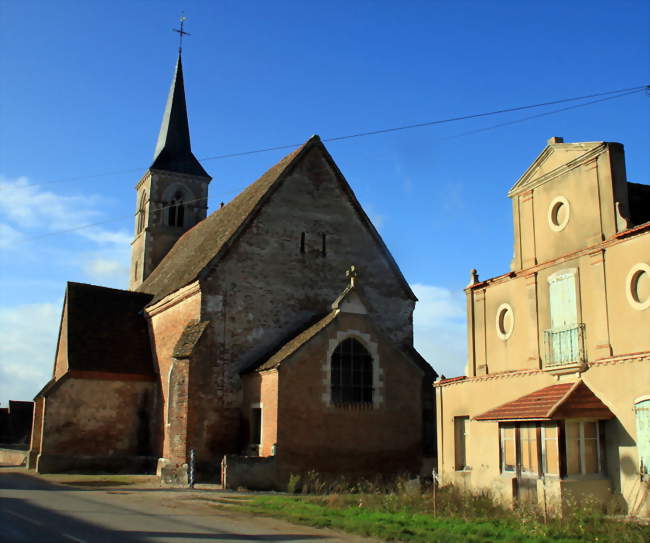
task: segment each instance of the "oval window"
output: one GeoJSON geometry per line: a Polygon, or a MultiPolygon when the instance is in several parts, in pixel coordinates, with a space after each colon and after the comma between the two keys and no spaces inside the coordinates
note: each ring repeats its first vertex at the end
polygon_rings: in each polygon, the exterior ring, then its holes
{"type": "Polygon", "coordinates": [[[511,336],[514,326],[514,314],[510,305],[506,303],[499,305],[496,317],[496,327],[498,336],[503,340],[507,340],[511,336]]]}
{"type": "Polygon", "coordinates": [[[560,231],[564,229],[568,223],[570,216],[570,208],[568,200],[564,196],[559,196],[554,198],[549,206],[548,213],[548,221],[550,228],[554,231],[560,231]]]}
{"type": "Polygon", "coordinates": [[[627,277],[626,286],[626,294],[629,302],[632,307],[638,310],[642,310],[650,307],[650,266],[644,263],[640,263],[632,267],[627,277]]]}

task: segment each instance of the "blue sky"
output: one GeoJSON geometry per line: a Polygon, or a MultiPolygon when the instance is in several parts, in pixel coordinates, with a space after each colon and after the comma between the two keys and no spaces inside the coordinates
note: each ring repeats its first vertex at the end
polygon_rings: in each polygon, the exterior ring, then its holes
{"type": "MultiPolygon", "coordinates": [[[[0,302],[0,401],[31,398],[49,378],[66,280],[125,288],[135,201],[134,185],[150,163],[176,56],[177,35],[171,32],[182,9],[188,18],[184,65],[193,149],[198,158],[303,142],[314,132],[325,138],[650,84],[650,9],[647,2],[412,2],[133,2],[0,1],[0,248],[2,256],[0,302]],[[64,233],[58,231],[98,222],[96,226],[64,233]]],[[[625,144],[629,180],[650,182],[650,97],[639,93],[490,130],[495,125],[564,107],[556,106],[326,144],[421,300],[416,313],[416,344],[437,370],[449,376],[463,373],[465,352],[464,293],[469,269],[476,267],[483,278],[507,272],[512,252],[511,208],[506,193],[553,135],[568,141],[618,141],[625,144]]],[[[214,179],[210,187],[210,210],[231,198],[284,155],[290,150],[202,162],[214,179]]]]}

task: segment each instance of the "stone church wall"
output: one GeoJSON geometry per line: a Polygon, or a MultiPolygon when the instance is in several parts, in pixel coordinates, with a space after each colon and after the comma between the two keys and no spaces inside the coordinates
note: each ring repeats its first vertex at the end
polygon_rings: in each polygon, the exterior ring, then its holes
{"type": "Polygon", "coordinates": [[[244,398],[242,415],[244,423],[243,433],[250,444],[252,409],[257,408],[261,409],[261,443],[255,450],[245,451],[250,454],[258,454],[263,457],[273,455],[276,448],[277,440],[278,412],[278,395],[279,375],[277,370],[264,371],[266,372],[248,374],[243,377],[244,398]]]}
{"type": "Polygon", "coordinates": [[[201,319],[219,323],[211,337],[213,352],[221,353],[228,369],[224,386],[225,405],[238,406],[242,403],[238,372],[258,360],[290,338],[311,321],[327,312],[332,303],[347,285],[345,271],[353,264],[357,267],[373,320],[397,343],[412,342],[412,311],[415,303],[345,194],[320,150],[314,148],[281,184],[227,254],[201,281],[202,299],[201,319]],[[301,237],[304,232],[304,252],[301,251],[301,237]],[[323,235],[325,235],[325,251],[323,255],[323,235]]]}
{"type": "Polygon", "coordinates": [[[169,394],[169,378],[172,365],[172,356],[174,348],[179,338],[189,321],[199,318],[199,312],[201,297],[200,292],[191,285],[147,310],[149,318],[150,335],[154,357],[154,367],[159,375],[160,383],[160,392],[158,408],[160,429],[156,433],[158,454],[167,458],[170,456],[170,445],[167,433],[163,430],[168,423],[167,419],[169,412],[167,405],[169,394]]]}
{"type": "Polygon", "coordinates": [[[223,374],[226,369],[218,353],[211,350],[211,341],[205,341],[219,324],[211,323],[195,348],[190,359],[189,403],[187,433],[187,447],[195,449],[197,456],[198,470],[203,479],[215,481],[219,475],[221,461],[224,454],[240,452],[241,446],[240,431],[241,411],[239,406],[226,406],[223,401],[223,374]]]}
{"type": "Polygon", "coordinates": [[[407,473],[419,473],[422,456],[421,432],[422,416],[422,403],[421,392],[422,372],[380,338],[364,317],[356,315],[340,315],[336,323],[314,338],[280,366],[278,425],[278,453],[283,473],[303,473],[311,469],[326,473],[356,473],[364,475],[407,473]],[[328,386],[325,358],[342,339],[350,336],[360,338],[367,346],[368,340],[376,345],[380,380],[374,392],[376,404],[372,406],[358,405],[337,406],[330,403],[331,393],[328,386]]]}
{"type": "Polygon", "coordinates": [[[60,328],[57,346],[54,370],[54,379],[57,380],[61,378],[68,370],[69,365],[67,357],[68,353],[68,319],[67,315],[68,311],[67,299],[64,305],[60,328]]]}
{"type": "Polygon", "coordinates": [[[154,382],[139,380],[119,380],[66,378],[45,399],[46,413],[36,468],[41,473],[68,471],[102,470],[132,473],[152,470],[154,464],[151,457],[151,424],[150,417],[155,391],[154,382]]]}

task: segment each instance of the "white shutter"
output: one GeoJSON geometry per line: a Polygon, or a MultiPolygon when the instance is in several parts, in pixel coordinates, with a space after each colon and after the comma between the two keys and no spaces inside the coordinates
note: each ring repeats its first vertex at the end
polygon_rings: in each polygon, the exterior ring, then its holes
{"type": "Polygon", "coordinates": [[[578,321],[577,314],[576,286],[575,281],[575,272],[573,270],[557,274],[549,278],[549,289],[551,328],[554,330],[567,328],[576,325],[578,321]]]}
{"type": "Polygon", "coordinates": [[[641,474],[644,479],[650,475],[650,398],[637,403],[635,407],[637,438],[637,446],[640,462],[640,466],[641,474]]]}

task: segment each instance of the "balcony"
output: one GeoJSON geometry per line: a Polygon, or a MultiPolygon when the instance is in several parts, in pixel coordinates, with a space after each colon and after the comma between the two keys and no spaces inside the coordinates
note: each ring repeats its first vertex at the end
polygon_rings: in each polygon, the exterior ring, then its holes
{"type": "Polygon", "coordinates": [[[585,327],[584,323],[578,323],[578,324],[560,329],[545,330],[544,334],[546,354],[544,361],[544,368],[551,368],[582,366],[586,360],[584,343],[585,327]]]}

